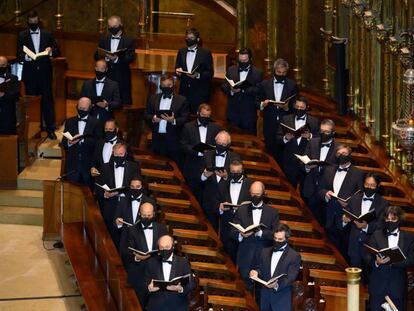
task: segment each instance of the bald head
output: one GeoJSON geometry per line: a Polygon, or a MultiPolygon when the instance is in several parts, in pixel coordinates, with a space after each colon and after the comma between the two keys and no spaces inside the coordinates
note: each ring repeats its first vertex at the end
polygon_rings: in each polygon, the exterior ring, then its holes
{"type": "Polygon", "coordinates": [[[254,181],[256,182],[253,182],[250,188],[250,192],[251,196],[259,196],[263,195],[265,191],[265,187],[263,183],[259,181],[254,181]]]}
{"type": "Polygon", "coordinates": [[[231,138],[230,134],[226,131],[223,130],[218,133],[215,138],[216,144],[223,145],[229,145],[231,142],[231,138]]]}
{"type": "Polygon", "coordinates": [[[0,67],[7,67],[8,65],[8,59],[4,56],[0,56],[0,67]]]}
{"type": "Polygon", "coordinates": [[[141,205],[140,206],[139,210],[140,212],[140,216],[143,218],[153,218],[155,215],[155,209],[152,203],[148,202],[146,202],[141,205]]]}
{"type": "Polygon", "coordinates": [[[78,110],[87,111],[89,111],[91,107],[92,104],[90,99],[87,97],[81,97],[78,101],[78,102],[77,106],[78,110]]]}
{"type": "Polygon", "coordinates": [[[159,250],[168,250],[172,248],[174,243],[174,242],[173,238],[169,235],[163,235],[165,236],[161,236],[158,241],[159,250]]]}

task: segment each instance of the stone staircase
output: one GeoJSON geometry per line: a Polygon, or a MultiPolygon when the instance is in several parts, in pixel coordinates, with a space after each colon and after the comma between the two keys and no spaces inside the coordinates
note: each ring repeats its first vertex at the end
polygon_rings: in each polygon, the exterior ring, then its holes
{"type": "Polygon", "coordinates": [[[33,162],[31,166],[27,167],[19,174],[17,184],[17,189],[13,190],[0,190],[0,224],[19,224],[41,226],[43,225],[43,180],[55,180],[60,176],[61,160],[61,153],[58,144],[62,133],[58,132],[58,140],[54,141],[46,140],[41,143],[37,149],[37,159],[33,162]]]}

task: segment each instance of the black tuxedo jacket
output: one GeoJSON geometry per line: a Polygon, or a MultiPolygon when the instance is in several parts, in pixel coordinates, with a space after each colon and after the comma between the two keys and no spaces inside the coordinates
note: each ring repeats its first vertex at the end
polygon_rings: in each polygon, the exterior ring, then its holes
{"type": "MultiPolygon", "coordinates": [[[[306,147],[308,143],[307,139],[302,138],[299,145],[297,144],[297,140],[294,138],[289,141],[285,144],[283,141],[284,134],[280,125],[279,126],[277,137],[279,145],[283,146],[283,157],[282,164],[284,171],[286,175],[297,174],[301,171],[301,162],[296,158],[294,154],[304,155],[306,147]]],[[[306,120],[306,124],[308,125],[313,136],[317,136],[319,129],[319,120],[311,115],[307,114],[306,120]]],[[[290,114],[282,117],[282,122],[290,127],[295,128],[295,114],[290,114]]]]}
{"type": "MultiPolygon", "coordinates": [[[[78,143],[69,147],[68,145],[68,141],[64,136],[61,144],[66,150],[66,173],[79,169],[79,160],[81,160],[84,166],[90,169],[92,166],[92,162],[95,146],[96,140],[102,138],[102,128],[100,122],[94,117],[89,115],[86,124],[83,135],[87,135],[84,139],[84,143],[78,143]]],[[[69,132],[73,136],[79,133],[78,126],[78,116],[67,119],[65,123],[64,132],[69,132]]]]}
{"type": "Polygon", "coordinates": [[[7,72],[4,77],[5,81],[9,81],[13,83],[13,87],[0,98],[0,134],[11,135],[16,134],[16,104],[19,98],[19,82],[17,76],[13,75],[7,72]]]}
{"type": "MultiPolygon", "coordinates": [[[[115,64],[113,61],[106,62],[108,63],[108,77],[112,80],[118,82],[121,94],[122,104],[132,104],[131,93],[131,74],[129,66],[133,61],[135,57],[135,44],[133,39],[126,36],[122,34],[119,42],[118,49],[119,50],[126,48],[126,51],[118,55],[118,60],[115,64]]],[[[111,47],[111,34],[107,34],[100,39],[98,46],[99,47],[104,49],[110,51],[111,47]]],[[[99,60],[99,55],[97,51],[95,54],[95,60],[99,60]]]]}
{"type": "MultiPolygon", "coordinates": [[[[303,194],[305,198],[309,198],[314,195],[321,180],[321,177],[326,166],[320,166],[320,171],[318,167],[310,170],[305,176],[303,190],[303,194]]],[[[319,161],[321,150],[321,142],[320,137],[313,137],[306,146],[305,153],[310,159],[318,159],[319,161]]],[[[336,165],[336,155],[335,157],[336,143],[334,139],[333,139],[325,160],[325,161],[331,165],[336,165]]],[[[304,165],[302,165],[303,169],[304,171],[304,165]]]]}
{"type": "MultiPolygon", "coordinates": [[[[264,224],[267,227],[262,229],[262,235],[260,238],[255,236],[254,234],[247,238],[245,238],[240,242],[237,257],[237,265],[240,267],[251,267],[254,262],[254,255],[264,247],[271,246],[273,239],[273,232],[279,222],[279,214],[277,210],[263,203],[260,223],[264,224]]],[[[233,219],[233,223],[239,224],[245,228],[246,227],[253,224],[252,206],[250,205],[243,205],[237,210],[233,219]]],[[[239,242],[239,231],[232,227],[231,230],[231,238],[239,242]]]]}
{"type": "MultiPolygon", "coordinates": [[[[181,80],[180,85],[179,93],[187,98],[192,105],[198,106],[200,103],[207,102],[209,98],[210,88],[210,83],[214,73],[213,66],[213,61],[211,52],[207,49],[198,47],[196,53],[193,69],[197,67],[196,72],[200,73],[200,79],[193,79],[184,74],[181,75],[180,80],[181,80]]],[[[187,48],[182,48],[178,50],[175,68],[181,68],[185,71],[187,71],[186,57],[187,53],[187,48]]]]}
{"type": "MultiPolygon", "coordinates": [[[[149,311],[168,311],[172,310],[179,311],[184,311],[188,310],[188,304],[189,302],[187,297],[188,293],[194,289],[195,285],[193,277],[191,277],[190,282],[186,285],[183,286],[184,291],[181,293],[166,291],[161,291],[149,293],[149,300],[146,309],[149,311]]],[[[146,286],[154,279],[161,280],[164,279],[162,267],[162,262],[160,256],[155,256],[149,259],[145,273],[146,286]]],[[[192,273],[189,262],[186,258],[177,256],[174,253],[170,276],[170,280],[176,277],[192,273]]]]}
{"type": "MultiPolygon", "coordinates": [[[[371,205],[371,209],[373,208],[375,209],[376,219],[375,219],[368,223],[368,229],[366,234],[364,231],[358,229],[353,223],[348,223],[346,227],[349,227],[349,240],[348,255],[351,257],[356,256],[359,258],[361,258],[360,248],[358,247],[358,243],[366,243],[367,240],[372,233],[379,229],[382,229],[383,225],[383,221],[381,219],[385,210],[388,206],[389,202],[387,201],[378,194],[376,194],[373,201],[371,205]]],[[[348,205],[347,209],[357,216],[361,214],[361,208],[363,196],[363,192],[353,195],[348,205]]]]}
{"type": "MultiPolygon", "coordinates": [[[[249,86],[242,88],[240,93],[236,93],[231,97],[231,88],[230,84],[226,81],[221,85],[221,87],[224,93],[229,96],[229,105],[238,105],[249,104],[255,106],[256,102],[256,97],[259,93],[259,89],[258,85],[263,79],[263,74],[261,70],[256,67],[251,65],[250,69],[247,74],[246,81],[248,82],[249,86]]],[[[227,77],[237,83],[240,80],[239,65],[233,65],[228,68],[226,75],[227,77]]]]}
{"type": "Polygon", "coordinates": [[[90,98],[93,104],[92,112],[91,114],[104,123],[107,119],[113,118],[113,110],[119,108],[121,105],[121,101],[118,83],[108,78],[105,78],[101,96],[104,99],[108,102],[108,110],[107,110],[98,106],[94,104],[97,102],[96,85],[96,79],[89,80],[85,81],[82,87],[81,93],[81,97],[86,97],[90,98]]]}
{"type": "MultiPolygon", "coordinates": [[[[167,131],[166,135],[168,135],[175,140],[179,137],[182,127],[188,119],[189,111],[188,103],[185,97],[180,95],[174,94],[171,101],[171,105],[170,109],[174,114],[176,120],[176,124],[174,125],[168,122],[166,131],[167,131]]],[[[159,127],[159,123],[152,123],[152,119],[153,117],[159,109],[160,105],[160,102],[162,98],[162,94],[152,94],[148,100],[145,114],[145,118],[147,122],[152,129],[153,139],[157,139],[160,134],[158,133],[159,127]]]]}
{"type": "MultiPolygon", "coordinates": [[[[52,80],[52,68],[51,64],[50,57],[41,57],[36,60],[26,61],[24,56],[26,55],[23,51],[23,46],[25,46],[35,53],[36,52],[31,37],[29,28],[19,33],[17,41],[17,48],[16,52],[18,61],[23,63],[22,79],[25,83],[30,82],[41,79],[46,80],[50,83],[52,80]]],[[[40,37],[39,52],[43,52],[47,47],[52,47],[52,57],[58,57],[60,54],[59,49],[57,43],[52,34],[47,31],[40,29],[40,37]]]]}
{"type": "MultiPolygon", "coordinates": [[[[363,177],[364,173],[360,170],[351,165],[348,171],[340,189],[339,193],[337,193],[338,196],[345,199],[353,195],[357,191],[362,189],[363,185],[363,177]]],[[[333,165],[325,168],[319,188],[318,192],[321,199],[325,201],[325,195],[329,190],[333,191],[333,184],[338,165],[333,165]]]]}
{"type": "Polygon", "coordinates": [[[263,286],[261,288],[261,306],[270,305],[276,310],[290,310],[289,305],[291,305],[292,293],[292,286],[296,279],[299,273],[301,262],[301,258],[299,254],[288,245],[287,245],[277,264],[276,268],[273,274],[271,276],[271,260],[273,252],[273,247],[264,248],[262,251],[257,253],[255,259],[254,269],[258,271],[260,278],[266,281],[281,274],[288,274],[282,277],[278,280],[278,288],[276,291],[263,286]]]}
{"type": "MultiPolygon", "coordinates": [[[[92,166],[99,170],[100,170],[103,164],[104,164],[102,154],[104,145],[106,141],[104,140],[106,139],[100,139],[96,141],[96,143],[93,158],[92,166]]],[[[117,143],[121,139],[117,138],[118,139],[114,141],[113,145],[117,143]]]]}
{"type": "MultiPolygon", "coordinates": [[[[407,290],[407,268],[414,266],[414,237],[411,233],[400,231],[398,245],[407,258],[399,263],[381,265],[378,267],[375,266],[375,256],[365,250],[365,259],[370,268],[369,281],[368,288],[370,295],[378,295],[382,296],[389,295],[397,297],[405,297],[407,290]]],[[[381,229],[375,231],[371,236],[368,243],[371,246],[377,249],[388,248],[388,238],[385,230],[381,229]]]]}

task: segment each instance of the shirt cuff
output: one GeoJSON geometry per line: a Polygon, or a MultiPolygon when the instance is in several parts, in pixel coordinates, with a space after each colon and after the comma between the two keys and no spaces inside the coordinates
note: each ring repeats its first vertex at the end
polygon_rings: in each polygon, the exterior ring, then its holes
{"type": "Polygon", "coordinates": [[[198,156],[201,157],[205,155],[201,152],[198,152],[198,156]]]}
{"type": "Polygon", "coordinates": [[[176,119],[174,119],[172,123],[172,125],[176,125],[176,119]]]}
{"type": "Polygon", "coordinates": [[[233,96],[234,94],[234,92],[232,91],[230,91],[230,95],[233,96]]]}
{"type": "Polygon", "coordinates": [[[122,228],[123,224],[119,225],[117,223],[117,227],[118,229],[122,228]]]}
{"type": "Polygon", "coordinates": [[[28,62],[33,60],[27,55],[25,55],[25,61],[27,61],[28,62]]]}
{"type": "Polygon", "coordinates": [[[360,230],[364,232],[367,233],[369,225],[367,225],[367,227],[363,229],[360,230]]]}
{"type": "Polygon", "coordinates": [[[240,243],[243,239],[243,236],[239,233],[238,240],[240,243]]]}
{"type": "Polygon", "coordinates": [[[201,181],[206,181],[207,179],[207,178],[203,173],[201,176],[201,181]]]}
{"type": "Polygon", "coordinates": [[[224,212],[224,211],[219,208],[219,213],[221,216],[224,212]]]}
{"type": "Polygon", "coordinates": [[[285,137],[283,137],[283,141],[285,144],[289,142],[285,137]]]}
{"type": "Polygon", "coordinates": [[[113,61],[113,63],[117,63],[119,58],[118,57],[117,55],[116,57],[113,61]]]}
{"type": "Polygon", "coordinates": [[[263,111],[264,107],[262,101],[260,104],[260,111],[263,111]]]}
{"type": "Polygon", "coordinates": [[[196,79],[200,79],[201,78],[201,74],[197,72],[196,73],[196,79]]]}
{"type": "Polygon", "coordinates": [[[255,236],[261,238],[263,233],[263,232],[261,229],[259,232],[258,230],[255,234],[255,236]]]}
{"type": "Polygon", "coordinates": [[[342,227],[344,227],[348,224],[346,222],[342,222],[342,227]]]}

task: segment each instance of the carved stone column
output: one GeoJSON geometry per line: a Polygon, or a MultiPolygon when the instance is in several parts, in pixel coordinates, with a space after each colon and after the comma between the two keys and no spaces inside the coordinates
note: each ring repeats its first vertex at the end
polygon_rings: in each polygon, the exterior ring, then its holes
{"type": "Polygon", "coordinates": [[[55,16],[56,20],[56,30],[62,30],[63,27],[62,22],[63,13],[62,15],[62,9],[61,5],[63,0],[56,0],[56,12],[55,16]]]}
{"type": "Polygon", "coordinates": [[[302,86],[303,78],[302,64],[303,62],[303,50],[304,52],[303,46],[304,36],[303,25],[305,24],[304,19],[304,13],[305,9],[304,7],[306,0],[295,0],[295,67],[293,70],[296,82],[298,85],[302,86]]]}
{"type": "MultiPolygon", "coordinates": [[[[326,37],[325,39],[324,48],[324,56],[325,74],[323,80],[322,78],[323,83],[323,87],[325,94],[329,96],[330,95],[329,68],[329,41],[326,37]]],[[[328,35],[332,35],[333,29],[333,20],[332,22],[333,14],[333,0],[325,0],[324,3],[325,22],[324,29],[326,34],[328,35]]]]}
{"type": "Polygon", "coordinates": [[[360,275],[362,271],[360,268],[355,268],[349,267],[351,268],[346,268],[345,270],[347,274],[347,310],[350,311],[358,311],[359,309],[359,298],[360,288],[359,284],[361,279],[360,275]]]}
{"type": "Polygon", "coordinates": [[[21,0],[15,0],[15,12],[14,10],[15,18],[15,26],[20,26],[21,24],[21,11],[22,9],[21,0]]]}
{"type": "Polygon", "coordinates": [[[276,0],[267,0],[266,5],[266,26],[267,30],[266,39],[266,49],[267,51],[265,61],[266,70],[267,74],[271,74],[273,70],[273,62],[277,54],[277,33],[276,16],[278,16],[278,6],[276,0]]]}

